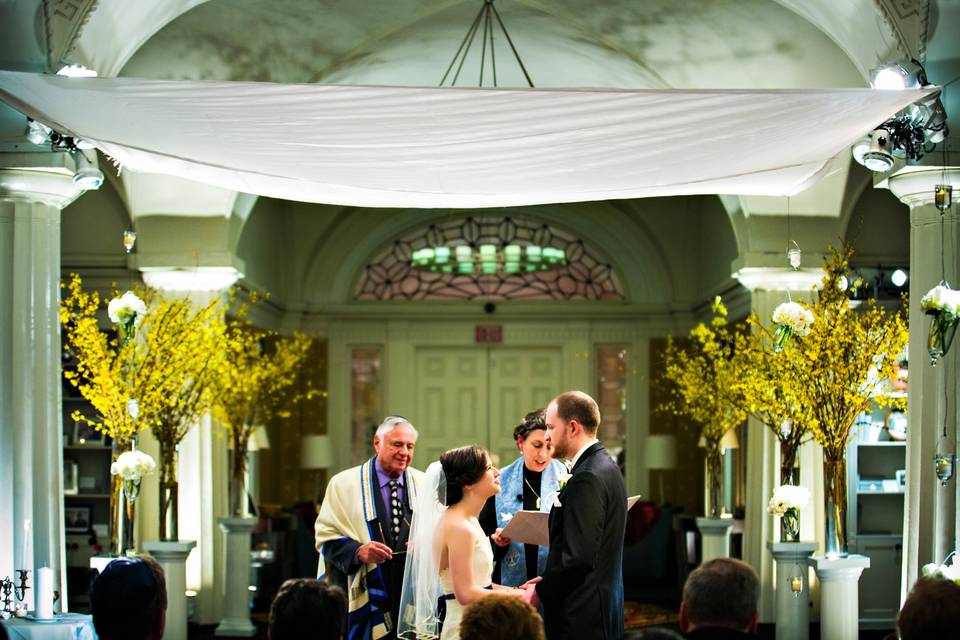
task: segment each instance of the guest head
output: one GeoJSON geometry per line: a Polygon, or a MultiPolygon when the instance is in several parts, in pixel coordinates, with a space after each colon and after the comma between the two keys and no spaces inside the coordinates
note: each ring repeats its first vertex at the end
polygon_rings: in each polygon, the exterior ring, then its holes
{"type": "Polygon", "coordinates": [[[449,450],[440,456],[440,460],[445,478],[445,505],[450,506],[455,505],[466,497],[472,497],[483,501],[500,491],[499,472],[491,463],[487,451],[479,446],[472,445],[449,450]]]}
{"type": "Polygon", "coordinates": [[[680,611],[680,627],[684,633],[704,627],[718,627],[752,633],[756,632],[758,616],[759,581],[755,572],[747,563],[730,558],[720,558],[704,563],[689,575],[683,590],[683,596],[680,611]]]}
{"type": "Polygon", "coordinates": [[[547,466],[552,458],[552,445],[546,440],[545,409],[538,409],[527,414],[522,422],[514,428],[513,436],[524,459],[525,467],[532,471],[542,472],[547,466]]]}
{"type": "Polygon", "coordinates": [[[167,598],[166,584],[163,569],[151,556],[140,556],[119,558],[110,562],[93,581],[90,588],[91,611],[96,632],[100,640],[159,640],[164,633],[167,598]]]}
{"type": "Polygon", "coordinates": [[[460,636],[461,640],[544,640],[544,629],[542,620],[534,608],[517,598],[492,596],[480,598],[466,608],[461,623],[460,636]]]}
{"type": "Polygon", "coordinates": [[[389,475],[394,478],[399,477],[411,463],[418,434],[412,424],[405,418],[401,416],[388,416],[378,427],[374,436],[374,447],[380,467],[389,475]]]}
{"type": "Polygon", "coordinates": [[[341,588],[314,579],[301,578],[284,581],[272,603],[269,617],[268,636],[269,640],[297,640],[303,638],[313,638],[319,640],[340,640],[345,637],[347,610],[347,602],[345,593],[341,588]]]}
{"type": "Polygon", "coordinates": [[[548,406],[545,413],[546,437],[548,442],[552,444],[555,457],[571,458],[585,445],[596,437],[601,420],[598,405],[592,397],[582,391],[568,391],[557,396],[548,406]]]}
{"type": "Polygon", "coordinates": [[[914,640],[940,637],[960,619],[960,586],[947,579],[930,577],[919,579],[909,593],[897,617],[896,626],[900,640],[914,640]]]}

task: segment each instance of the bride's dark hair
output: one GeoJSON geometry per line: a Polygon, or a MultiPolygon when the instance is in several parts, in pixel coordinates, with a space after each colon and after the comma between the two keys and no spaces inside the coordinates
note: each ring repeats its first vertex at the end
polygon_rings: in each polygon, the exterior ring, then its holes
{"type": "MultiPolygon", "coordinates": [[[[479,481],[488,468],[488,456],[486,450],[476,445],[472,445],[449,450],[440,456],[440,461],[446,481],[446,505],[451,506],[462,500],[465,486],[473,484],[479,481]]],[[[439,499],[443,500],[442,493],[439,499]]]]}

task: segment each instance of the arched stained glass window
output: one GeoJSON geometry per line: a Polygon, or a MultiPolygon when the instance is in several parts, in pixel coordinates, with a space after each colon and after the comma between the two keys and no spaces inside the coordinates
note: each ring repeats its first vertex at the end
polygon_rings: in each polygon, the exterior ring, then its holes
{"type": "Polygon", "coordinates": [[[610,263],[580,239],[567,232],[548,225],[515,217],[493,216],[472,216],[429,224],[398,239],[382,251],[368,264],[355,285],[353,298],[360,300],[583,300],[623,301],[625,297],[621,283],[610,263]],[[423,255],[422,250],[444,247],[441,252],[452,260],[459,253],[475,256],[477,269],[467,272],[455,267],[448,272],[427,270],[414,265],[414,255],[423,255]],[[517,252],[524,255],[549,249],[562,251],[564,258],[561,265],[547,270],[536,270],[528,265],[509,262],[509,256],[517,252]],[[496,249],[499,263],[487,270],[481,269],[480,254],[492,246],[496,249]]]}

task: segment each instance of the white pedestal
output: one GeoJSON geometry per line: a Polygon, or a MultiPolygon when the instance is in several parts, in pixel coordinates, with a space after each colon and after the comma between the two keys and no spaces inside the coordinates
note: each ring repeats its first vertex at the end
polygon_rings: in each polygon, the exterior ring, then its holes
{"type": "Polygon", "coordinates": [[[775,637],[779,640],[807,640],[809,636],[810,599],[808,573],[809,569],[808,560],[818,547],[816,542],[768,542],[767,546],[775,560],[775,614],[776,628],[775,637]],[[799,586],[799,590],[795,591],[794,586],[799,586]]]}
{"type": "Polygon", "coordinates": [[[701,563],[718,558],[729,557],[730,553],[729,532],[735,522],[729,518],[709,518],[701,517],[696,519],[696,523],[701,533],[702,543],[701,563]]]}
{"type": "Polygon", "coordinates": [[[226,544],[225,581],[226,589],[224,607],[224,617],[214,633],[218,636],[250,637],[255,635],[256,629],[250,620],[249,607],[250,558],[251,533],[257,522],[257,518],[236,518],[227,517],[218,519],[219,526],[226,536],[226,544]]]}
{"type": "Polygon", "coordinates": [[[187,640],[186,560],[191,551],[196,545],[196,541],[187,541],[165,542],[155,541],[143,544],[143,548],[158,561],[164,570],[167,588],[167,603],[166,622],[163,640],[187,640]]]}
{"type": "Polygon", "coordinates": [[[857,640],[859,623],[858,584],[862,571],[870,566],[870,558],[860,555],[850,555],[843,558],[827,558],[819,555],[808,559],[808,564],[814,568],[820,583],[821,607],[820,611],[821,637],[832,640],[857,640]]]}

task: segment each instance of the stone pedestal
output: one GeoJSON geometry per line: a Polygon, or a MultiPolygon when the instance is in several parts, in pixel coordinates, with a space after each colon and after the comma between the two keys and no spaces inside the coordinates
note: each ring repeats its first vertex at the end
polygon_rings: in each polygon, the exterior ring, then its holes
{"type": "Polygon", "coordinates": [[[226,537],[225,550],[226,554],[225,571],[225,581],[226,589],[224,607],[224,617],[214,633],[218,636],[250,637],[255,635],[256,630],[250,619],[249,604],[250,560],[251,533],[257,522],[256,518],[228,518],[218,518],[219,525],[226,537]]]}
{"type": "Polygon", "coordinates": [[[819,555],[808,559],[808,565],[813,567],[820,582],[821,603],[820,608],[821,637],[833,640],[857,640],[859,627],[859,602],[858,583],[863,570],[870,567],[870,558],[860,555],[851,555],[841,558],[827,558],[819,555]]]}
{"type": "Polygon", "coordinates": [[[163,640],[187,640],[186,559],[196,545],[195,541],[160,542],[160,541],[144,543],[143,548],[158,561],[164,570],[167,588],[167,603],[166,622],[163,640]]]}
{"type": "Polygon", "coordinates": [[[809,567],[808,560],[817,549],[819,544],[811,542],[782,542],[774,543],[768,542],[767,546],[775,560],[775,614],[776,628],[775,637],[779,640],[805,640],[809,639],[810,598],[808,574],[809,567]]]}
{"type": "Polygon", "coordinates": [[[730,543],[729,532],[735,522],[729,518],[711,518],[700,517],[695,521],[701,533],[702,543],[701,563],[714,559],[724,557],[730,557],[730,543]]]}

